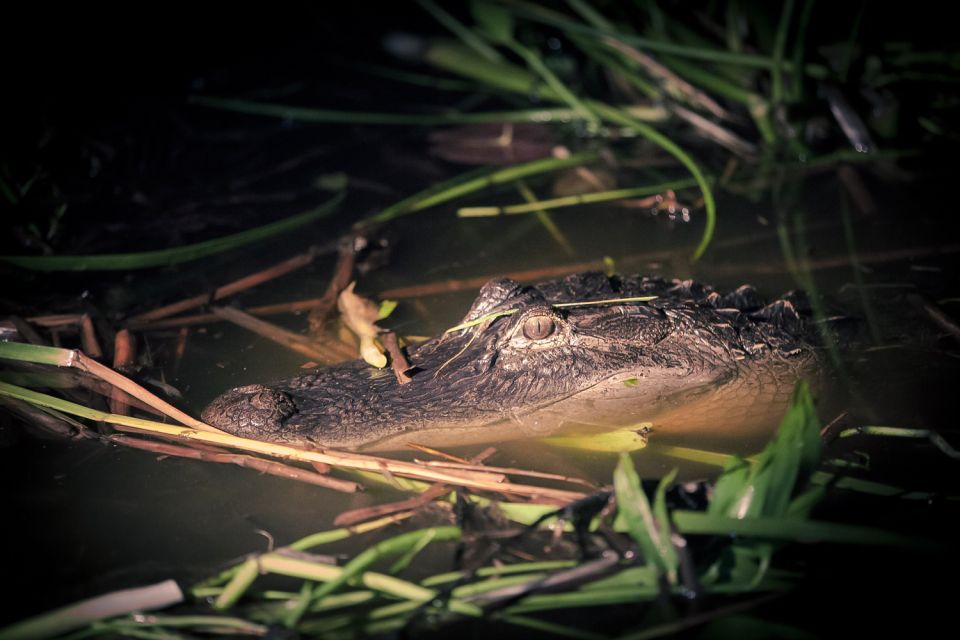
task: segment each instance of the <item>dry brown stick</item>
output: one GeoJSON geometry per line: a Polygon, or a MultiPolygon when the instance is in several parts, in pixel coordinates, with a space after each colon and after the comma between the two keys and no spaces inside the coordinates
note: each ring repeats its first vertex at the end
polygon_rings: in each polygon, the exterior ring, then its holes
{"type": "Polygon", "coordinates": [[[833,419],[827,424],[820,429],[820,436],[824,446],[831,444],[836,438],[840,430],[839,427],[844,426],[847,420],[848,414],[846,411],[842,411],[833,419]]]}
{"type": "MultiPolygon", "coordinates": [[[[344,512],[338,515],[334,521],[334,526],[347,526],[400,511],[419,509],[435,499],[449,492],[451,489],[447,484],[437,483],[428,488],[418,496],[386,504],[356,509],[344,512]]],[[[487,448],[479,454],[471,459],[468,463],[478,464],[496,452],[495,448],[487,448]]]]}
{"type": "Polygon", "coordinates": [[[419,509],[428,503],[450,491],[450,487],[443,484],[434,484],[417,496],[390,503],[355,509],[343,512],[336,516],[333,522],[333,526],[350,526],[364,521],[402,511],[419,509]]]}
{"type": "MultiPolygon", "coordinates": [[[[909,248],[874,252],[862,252],[857,255],[858,261],[862,264],[880,264],[917,258],[951,254],[960,252],[960,243],[933,247],[909,248]]],[[[711,266],[711,272],[716,274],[741,273],[747,272],[757,274],[774,274],[788,272],[786,264],[766,263],[728,265],[716,264],[711,266]]],[[[843,255],[805,261],[811,270],[821,270],[846,267],[850,267],[850,259],[848,255],[843,255]]]]}
{"type": "Polygon", "coordinates": [[[9,319],[19,334],[29,343],[37,345],[47,345],[47,343],[37,331],[33,329],[29,322],[18,316],[9,316],[9,319]]]}
{"type": "MultiPolygon", "coordinates": [[[[75,390],[75,386],[89,389],[105,397],[109,397],[110,391],[96,385],[97,380],[84,377],[77,373],[73,373],[71,378],[76,384],[72,387],[64,388],[63,393],[69,398],[81,404],[88,404],[91,399],[75,390]]],[[[10,316],[9,319],[17,330],[29,343],[44,346],[49,346],[47,341],[37,332],[30,325],[29,321],[25,321],[18,316],[10,316]]],[[[41,366],[24,363],[20,363],[20,368],[29,371],[44,372],[45,368],[41,366]]],[[[55,329],[51,329],[55,337],[55,329]]],[[[78,319],[82,317],[77,315],[78,319]]]]}
{"type": "Polygon", "coordinates": [[[84,314],[81,319],[81,342],[84,353],[93,358],[99,358],[103,357],[103,352],[99,344],[94,327],[92,319],[88,314],[84,314]]]}
{"type": "Polygon", "coordinates": [[[186,426],[199,431],[218,434],[223,434],[223,432],[194,418],[151,393],[119,373],[89,357],[78,350],[70,350],[69,355],[61,365],[88,372],[96,377],[124,390],[131,395],[186,426]]]}
{"type": "Polygon", "coordinates": [[[198,431],[178,426],[151,423],[143,426],[117,425],[118,430],[151,434],[236,448],[281,458],[323,462],[335,467],[363,470],[382,473],[385,468],[393,475],[513,495],[522,495],[556,503],[564,504],[583,497],[584,493],[518,484],[502,481],[502,475],[495,473],[483,473],[451,469],[436,469],[409,462],[330,450],[310,451],[284,445],[241,438],[227,434],[198,431]]]}
{"type": "Polygon", "coordinates": [[[228,307],[212,307],[213,313],[225,320],[254,332],[274,342],[323,364],[331,364],[356,357],[354,353],[346,354],[346,347],[337,342],[332,340],[323,345],[318,344],[306,337],[255,317],[243,311],[228,307]]]}
{"type": "MultiPolygon", "coordinates": [[[[504,273],[490,274],[464,279],[453,279],[389,289],[379,292],[377,297],[399,299],[420,297],[462,291],[474,291],[494,277],[506,277],[521,281],[532,281],[581,271],[602,270],[605,265],[599,260],[504,273]]],[[[130,328],[140,330],[153,330],[210,323],[221,320],[216,314],[199,314],[146,323],[130,323],[130,328]]],[[[245,311],[252,315],[270,315],[309,310],[316,306],[322,299],[315,298],[304,300],[249,308],[245,311]]],[[[959,250],[955,244],[944,247],[902,251],[895,254],[865,254],[867,262],[886,262],[910,257],[944,253],[954,253],[959,250]]],[[[664,250],[624,257],[619,260],[619,265],[627,269],[673,258],[677,252],[664,250]]],[[[716,243],[716,248],[732,249],[774,237],[775,233],[761,233],[746,235],[716,243]]],[[[813,269],[848,265],[846,256],[811,261],[813,269]]],[[[781,273],[783,268],[766,265],[749,265],[742,268],[756,272],[771,271],[781,273]]],[[[837,225],[829,221],[810,230],[822,230],[837,225]]],[[[729,267],[718,265],[718,269],[741,269],[736,265],[729,267]]],[[[681,252],[692,250],[691,248],[680,248],[681,252]]]]}
{"type": "Polygon", "coordinates": [[[412,367],[399,345],[399,341],[394,331],[384,331],[379,334],[378,338],[390,356],[390,364],[398,383],[402,385],[412,381],[412,377],[407,373],[412,367]]]}
{"type": "Polygon", "coordinates": [[[53,314],[49,315],[30,317],[26,320],[32,324],[48,328],[67,326],[74,325],[78,325],[82,322],[83,314],[53,314]]]}
{"type": "MultiPolygon", "coordinates": [[[[100,379],[86,375],[79,371],[68,369],[52,371],[46,366],[29,363],[18,363],[16,368],[29,374],[34,373],[55,377],[58,382],[49,384],[51,388],[59,389],[67,396],[81,404],[89,404],[89,397],[74,391],[79,388],[88,390],[105,398],[109,398],[116,387],[100,379]]],[[[126,393],[121,390],[123,402],[137,409],[160,416],[165,415],[161,411],[126,393]]]]}
{"type": "Polygon", "coordinates": [[[108,438],[111,442],[160,454],[224,464],[233,464],[243,467],[257,470],[264,473],[308,483],[352,494],[362,488],[355,482],[333,478],[310,471],[294,467],[281,463],[262,459],[247,455],[205,451],[183,446],[175,445],[126,436],[113,436],[108,438]]]}
{"type": "Polygon", "coordinates": [[[329,464],[314,461],[310,463],[311,465],[317,473],[322,474],[327,474],[332,470],[329,464]]]}
{"type": "Polygon", "coordinates": [[[338,258],[333,275],[324,294],[310,311],[309,318],[310,334],[319,335],[325,332],[326,324],[336,309],[339,296],[352,280],[356,257],[355,246],[356,239],[352,236],[346,236],[339,241],[338,248],[338,258]]]}
{"type": "Polygon", "coordinates": [[[195,296],[140,314],[129,319],[128,324],[142,323],[163,318],[194,308],[200,307],[213,301],[221,299],[300,269],[314,261],[318,253],[316,246],[307,251],[282,262],[219,287],[210,294],[203,294],[195,296]]]}
{"type": "MultiPolygon", "coordinates": [[[[492,278],[507,277],[520,281],[529,281],[581,271],[604,269],[604,265],[600,260],[520,271],[485,275],[467,279],[454,279],[390,289],[379,292],[378,298],[410,298],[468,290],[476,290],[492,278]]],[[[129,328],[137,330],[156,330],[215,322],[221,319],[214,314],[210,313],[173,318],[146,323],[128,323],[129,328]]],[[[314,298],[292,302],[246,308],[247,313],[259,316],[306,311],[315,307],[324,298],[314,298]]],[[[676,251],[655,251],[647,253],[624,257],[620,261],[624,267],[642,266],[648,263],[670,259],[676,251]]],[[[774,231],[769,233],[747,234],[715,243],[716,248],[734,248],[755,243],[774,237],[774,231]]],[[[810,226],[811,231],[837,226],[834,221],[810,226]]],[[[692,251],[692,247],[679,249],[684,252],[692,251]]]]}
{"type": "MultiPolygon", "coordinates": [[[[133,330],[144,331],[152,331],[212,323],[222,321],[220,317],[213,313],[199,314],[169,318],[147,322],[128,322],[127,327],[133,330]]],[[[245,309],[247,313],[257,316],[265,316],[308,311],[314,308],[322,299],[318,297],[304,300],[285,303],[258,306],[245,309]]]]}
{"type": "Polygon", "coordinates": [[[757,149],[755,145],[745,140],[733,132],[713,122],[693,111],[678,105],[672,105],[671,110],[676,116],[696,129],[703,137],[716,143],[726,148],[733,153],[744,158],[751,159],[757,157],[757,149]]]}
{"type": "Polygon", "coordinates": [[[455,456],[451,454],[428,447],[424,445],[413,443],[407,443],[408,447],[419,451],[455,462],[463,464],[470,464],[469,460],[455,456]]]}
{"type": "MultiPolygon", "coordinates": [[[[492,274],[464,279],[454,279],[390,289],[379,292],[377,297],[386,298],[404,298],[417,297],[477,289],[493,278],[506,277],[522,282],[560,276],[582,271],[603,270],[606,265],[600,260],[591,261],[496,274],[492,274]]],[[[659,250],[622,258],[617,262],[627,269],[673,258],[677,252],[673,250],[659,250]]],[[[734,247],[755,242],[766,237],[774,237],[774,233],[768,234],[756,234],[735,239],[725,243],[717,243],[718,247],[734,247]]],[[[681,252],[688,251],[688,248],[681,248],[681,252]]]]}
{"type": "MultiPolygon", "coordinates": [[[[113,368],[125,372],[133,367],[136,356],[136,340],[129,330],[122,329],[116,333],[114,345],[114,357],[113,368]]],[[[111,413],[122,415],[129,415],[129,405],[124,401],[128,394],[117,387],[113,387],[110,395],[109,404],[111,413]]]]}
{"type": "Polygon", "coordinates": [[[83,433],[87,429],[81,424],[55,411],[38,407],[18,399],[0,396],[0,405],[19,417],[29,428],[37,430],[46,435],[52,435],[60,437],[73,437],[79,433],[83,433]]]}
{"type": "Polygon", "coordinates": [[[171,367],[174,372],[178,370],[186,351],[187,341],[189,337],[190,331],[187,327],[181,327],[178,332],[174,350],[174,355],[171,367]]]}
{"type": "Polygon", "coordinates": [[[595,484],[583,479],[579,478],[546,472],[528,470],[520,468],[500,467],[495,467],[483,465],[469,464],[463,464],[458,462],[436,461],[430,461],[414,460],[419,463],[431,467],[437,467],[461,470],[483,470],[500,473],[507,475],[519,475],[554,480],[576,484],[592,488],[596,488],[595,484]]]}
{"type": "Polygon", "coordinates": [[[406,298],[462,291],[473,291],[481,287],[493,277],[506,277],[520,281],[528,281],[543,278],[562,275],[580,271],[601,270],[605,267],[601,260],[512,272],[495,276],[487,275],[464,279],[453,279],[442,281],[389,289],[381,292],[377,295],[382,298],[406,298]]]}

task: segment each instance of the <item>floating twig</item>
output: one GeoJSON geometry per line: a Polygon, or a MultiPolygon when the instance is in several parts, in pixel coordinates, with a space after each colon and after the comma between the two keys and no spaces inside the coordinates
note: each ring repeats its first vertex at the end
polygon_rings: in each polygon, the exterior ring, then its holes
{"type": "Polygon", "coordinates": [[[25,345],[3,341],[0,345],[0,357],[15,360],[73,368],[86,372],[114,386],[122,389],[134,397],[184,425],[199,431],[211,432],[219,434],[223,432],[192,417],[138,385],[124,376],[88,357],[80,351],[34,345],[25,345]]]}
{"type": "Polygon", "coordinates": [[[347,353],[347,348],[336,341],[330,341],[324,344],[320,345],[306,337],[257,318],[241,310],[229,307],[213,307],[212,312],[221,318],[251,331],[298,353],[321,363],[326,364],[331,364],[356,357],[353,352],[347,353]]]}
{"type": "Polygon", "coordinates": [[[84,314],[81,318],[81,343],[85,354],[92,358],[99,358],[103,357],[103,352],[99,344],[94,327],[92,319],[89,314],[84,314]]]}
{"type": "MultiPolygon", "coordinates": [[[[113,369],[126,371],[132,367],[135,361],[136,353],[136,339],[128,329],[122,329],[116,333],[114,348],[114,356],[113,369]]],[[[111,393],[109,401],[110,411],[116,414],[127,415],[129,411],[129,405],[124,401],[128,394],[117,387],[113,387],[111,393]]]]}
{"type": "Polygon", "coordinates": [[[162,455],[234,465],[257,470],[263,473],[316,485],[346,493],[354,493],[362,487],[354,482],[331,477],[278,462],[263,459],[247,455],[196,449],[188,446],[175,445],[126,436],[112,436],[107,439],[113,443],[153,452],[162,455]]]}
{"type": "Polygon", "coordinates": [[[308,251],[288,259],[272,266],[219,287],[209,294],[203,294],[195,296],[131,317],[128,321],[128,325],[139,325],[171,316],[184,311],[202,306],[214,301],[219,300],[300,269],[312,263],[319,253],[317,247],[311,247],[308,251]]]}
{"type": "Polygon", "coordinates": [[[312,335],[320,335],[325,332],[326,325],[336,308],[339,296],[347,287],[353,279],[353,275],[356,259],[356,238],[352,234],[341,239],[338,244],[338,257],[333,275],[324,294],[310,310],[309,319],[309,327],[312,335]]]}

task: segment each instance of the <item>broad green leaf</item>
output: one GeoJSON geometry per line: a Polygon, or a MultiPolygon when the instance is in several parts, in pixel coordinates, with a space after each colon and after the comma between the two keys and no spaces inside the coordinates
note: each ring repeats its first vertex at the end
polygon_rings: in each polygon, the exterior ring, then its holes
{"type": "Polygon", "coordinates": [[[713,497],[710,502],[707,512],[717,515],[724,515],[729,513],[744,491],[750,471],[750,463],[737,456],[731,456],[724,465],[724,471],[715,484],[713,497]]]}
{"type": "MultiPolygon", "coordinates": [[[[735,518],[784,515],[797,488],[805,486],[819,462],[821,445],[819,433],[819,422],[807,385],[801,381],[795,389],[790,405],[773,439],[756,458],[752,465],[738,469],[728,464],[728,470],[717,483],[716,496],[710,508],[710,513],[735,518]]],[[[802,508],[808,510],[813,505],[807,505],[802,508]]]]}

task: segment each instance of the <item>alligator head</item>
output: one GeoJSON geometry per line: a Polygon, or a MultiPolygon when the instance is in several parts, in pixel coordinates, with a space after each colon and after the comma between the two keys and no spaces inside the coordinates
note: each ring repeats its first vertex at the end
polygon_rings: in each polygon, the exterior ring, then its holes
{"type": "Polygon", "coordinates": [[[652,408],[678,403],[692,390],[713,389],[764,368],[767,376],[793,377],[782,386],[789,389],[814,354],[804,338],[803,323],[790,297],[764,306],[754,289],[746,285],[724,296],[694,281],[669,281],[648,277],[608,277],[599,273],[584,273],[527,287],[505,278],[485,284],[462,323],[470,326],[445,333],[408,352],[415,371],[411,382],[401,386],[389,370],[375,370],[359,359],[265,386],[254,384],[227,391],[204,410],[202,418],[215,427],[242,437],[302,445],[359,449],[392,449],[411,441],[439,445],[545,435],[566,423],[607,425],[645,419],[652,408]],[[653,296],[649,301],[621,301],[616,299],[653,296]],[[587,301],[595,304],[562,306],[587,301]]]}

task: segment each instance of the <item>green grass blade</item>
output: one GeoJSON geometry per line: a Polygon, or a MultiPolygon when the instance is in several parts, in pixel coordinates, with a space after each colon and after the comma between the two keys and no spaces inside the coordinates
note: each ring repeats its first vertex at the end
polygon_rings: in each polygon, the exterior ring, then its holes
{"type": "Polygon", "coordinates": [[[168,424],[105,412],[93,409],[59,398],[6,383],[0,381],[0,395],[22,400],[37,406],[51,408],[72,415],[113,424],[144,428],[169,427],[168,424]]]}
{"type": "Polygon", "coordinates": [[[453,16],[431,0],[417,0],[418,4],[436,20],[449,30],[465,44],[485,59],[494,62],[502,62],[503,58],[495,49],[489,46],[486,42],[453,16]]]}
{"type": "Polygon", "coordinates": [[[337,578],[319,587],[313,594],[314,599],[319,599],[331,594],[352,578],[362,573],[372,564],[382,558],[402,554],[417,546],[428,532],[432,532],[431,542],[439,542],[457,540],[461,537],[461,530],[457,527],[448,526],[419,530],[402,534],[378,543],[359,554],[344,566],[342,574],[337,578]]]}
{"type": "Polygon", "coordinates": [[[517,65],[503,62],[497,63],[478,57],[471,49],[455,41],[443,40],[433,40],[423,55],[424,61],[433,66],[480,82],[492,88],[528,96],[532,98],[553,101],[562,101],[553,89],[539,82],[536,75],[517,65]]]}
{"type": "Polygon", "coordinates": [[[5,341],[0,341],[0,358],[61,367],[71,366],[75,354],[73,350],[47,346],[5,341]]]}
{"type": "Polygon", "coordinates": [[[512,40],[506,45],[525,61],[530,68],[550,87],[559,98],[574,110],[582,118],[593,125],[597,125],[597,118],[587,107],[547,66],[543,61],[538,52],[512,40]]]}
{"type": "Polygon", "coordinates": [[[686,167],[695,180],[703,195],[706,218],[705,227],[700,242],[694,251],[691,260],[696,261],[703,255],[713,238],[716,222],[716,207],[712,191],[707,180],[699,167],[689,155],[668,138],[649,125],[634,119],[624,113],[620,110],[605,104],[596,102],[589,102],[590,107],[606,120],[631,128],[639,134],[653,142],[675,157],[686,167]]]}
{"type": "Polygon", "coordinates": [[[457,215],[461,217],[482,217],[502,215],[518,215],[568,207],[640,197],[658,194],[670,190],[678,190],[697,186],[696,180],[692,178],[686,178],[677,180],[663,182],[647,186],[568,196],[519,204],[494,207],[465,207],[458,210],[457,215]]]}
{"type": "Polygon", "coordinates": [[[180,264],[235,249],[298,228],[327,216],[334,212],[345,196],[345,190],[341,189],[327,202],[311,210],[253,229],[185,246],[168,249],[143,252],[79,256],[0,256],[1,261],[26,269],[40,271],[96,271],[140,269],[180,264]]]}
{"type": "Polygon", "coordinates": [[[564,158],[549,158],[536,160],[504,168],[493,169],[485,168],[467,173],[415,194],[360,222],[358,226],[365,226],[389,221],[495,185],[507,183],[520,179],[543,173],[586,164],[597,159],[599,154],[593,152],[583,152],[564,158]]]}
{"type": "MultiPolygon", "coordinates": [[[[204,96],[195,96],[190,99],[191,103],[221,110],[301,122],[334,124],[338,123],[405,126],[414,125],[441,125],[507,123],[543,123],[568,121],[579,117],[575,110],[567,108],[547,108],[467,113],[452,111],[433,114],[411,114],[379,112],[340,111],[236,99],[204,96]]],[[[663,119],[656,110],[648,109],[644,111],[637,111],[635,117],[646,119],[663,119]]]]}
{"type": "MultiPolygon", "coordinates": [[[[598,39],[614,37],[643,50],[672,54],[689,59],[720,64],[727,64],[760,69],[770,69],[774,62],[769,56],[731,52],[716,48],[688,46],[669,41],[656,40],[635,35],[601,29],[577,22],[562,14],[527,2],[515,2],[510,5],[513,12],[517,15],[527,19],[549,25],[571,34],[579,34],[598,39]]],[[[784,67],[790,69],[785,61],[784,67]]]]}
{"type": "Polygon", "coordinates": [[[618,464],[614,472],[614,487],[617,499],[618,512],[628,531],[642,551],[646,562],[656,567],[659,572],[667,576],[671,584],[676,582],[677,556],[669,535],[669,522],[663,523],[657,521],[644,492],[630,456],[621,452],[618,464]]]}
{"type": "Polygon", "coordinates": [[[786,0],[783,4],[775,38],[772,58],[774,63],[771,68],[772,80],[772,103],[777,104],[783,100],[783,69],[784,53],[786,45],[790,22],[794,7],[794,0],[786,0]]]}

